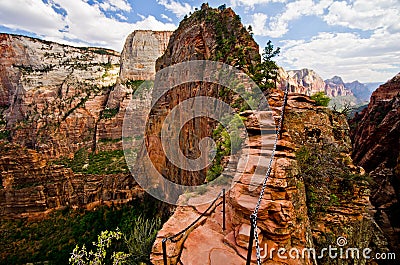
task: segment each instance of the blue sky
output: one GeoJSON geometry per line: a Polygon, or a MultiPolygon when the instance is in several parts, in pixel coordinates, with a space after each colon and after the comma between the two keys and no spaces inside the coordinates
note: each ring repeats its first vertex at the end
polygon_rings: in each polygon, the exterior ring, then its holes
{"type": "MultiPolygon", "coordinates": [[[[342,0],[338,1],[330,0],[232,0],[218,1],[207,1],[213,8],[223,4],[232,7],[242,19],[243,24],[252,25],[255,39],[262,49],[269,39],[276,46],[281,47],[281,53],[277,60],[278,64],[288,70],[306,68],[314,69],[324,80],[338,74],[347,82],[358,80],[362,82],[385,82],[400,71],[400,0],[342,0]]],[[[127,35],[135,29],[165,30],[174,30],[185,15],[201,6],[201,2],[189,0],[9,0],[0,0],[0,32],[21,34],[77,46],[99,46],[121,51],[127,35]]]]}

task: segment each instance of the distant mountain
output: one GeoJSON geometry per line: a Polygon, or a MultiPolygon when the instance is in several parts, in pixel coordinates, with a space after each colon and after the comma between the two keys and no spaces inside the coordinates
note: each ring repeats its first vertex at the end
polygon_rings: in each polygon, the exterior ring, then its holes
{"type": "Polygon", "coordinates": [[[288,83],[289,84],[291,92],[294,92],[308,95],[312,95],[318,92],[325,92],[331,99],[330,106],[334,107],[339,110],[346,106],[359,106],[367,104],[372,93],[381,83],[363,83],[356,81],[345,83],[340,76],[333,76],[332,78],[324,80],[312,69],[305,69],[285,71],[283,68],[279,68],[279,76],[277,84],[277,88],[284,89],[288,83]]]}
{"type": "Polygon", "coordinates": [[[325,80],[325,92],[328,96],[332,97],[343,96],[349,96],[353,94],[352,91],[347,88],[344,82],[341,77],[337,76],[335,76],[330,79],[325,80]]]}
{"type": "Polygon", "coordinates": [[[359,82],[360,81],[354,81],[350,83],[346,83],[345,86],[347,89],[351,90],[354,95],[358,100],[362,102],[368,102],[371,95],[371,92],[367,85],[359,82]]]}
{"type": "Polygon", "coordinates": [[[370,92],[370,95],[372,95],[372,92],[376,90],[379,86],[383,84],[383,82],[372,82],[370,83],[365,83],[366,86],[370,92]]]}

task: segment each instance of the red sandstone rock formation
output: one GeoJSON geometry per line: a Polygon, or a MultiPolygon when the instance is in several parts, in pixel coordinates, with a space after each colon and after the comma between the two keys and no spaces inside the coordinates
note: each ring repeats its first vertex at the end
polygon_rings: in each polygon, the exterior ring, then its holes
{"type": "MultiPolygon", "coordinates": [[[[261,245],[277,249],[281,247],[288,249],[295,248],[300,251],[305,248],[314,247],[319,251],[326,244],[335,244],[336,237],[345,236],[354,247],[369,246],[375,250],[385,250],[385,241],[374,221],[367,211],[370,206],[368,191],[364,182],[353,182],[345,177],[327,175],[323,177],[327,187],[314,187],[300,175],[301,166],[296,159],[296,152],[304,145],[310,143],[318,145],[328,142],[340,149],[338,156],[331,159],[347,161],[341,164],[349,174],[362,173],[361,169],[353,165],[350,156],[351,145],[348,133],[348,125],[344,116],[338,116],[328,109],[316,106],[309,97],[294,93],[289,96],[282,137],[278,142],[277,152],[259,212],[258,230],[261,245]],[[310,189],[322,189],[318,193],[321,200],[330,201],[342,182],[347,184],[350,193],[342,196],[335,205],[333,202],[315,214],[306,192],[310,189]]],[[[261,186],[253,186],[251,179],[257,179],[259,184],[264,177],[273,143],[273,135],[264,135],[260,131],[271,129],[271,121],[262,119],[258,121],[254,117],[266,117],[265,113],[260,111],[242,113],[250,133],[249,138],[245,144],[248,148],[239,155],[237,167],[227,166],[224,176],[234,182],[227,196],[226,230],[222,229],[222,207],[219,203],[213,212],[204,217],[175,242],[167,241],[167,256],[168,264],[245,264],[250,228],[250,216],[257,202],[261,186]]],[[[183,61],[213,58],[213,52],[218,52],[212,26],[205,27],[206,23],[201,18],[208,17],[208,11],[233,19],[232,11],[216,11],[205,8],[183,21],[177,31],[172,35],[165,55],[158,60],[157,65],[161,69],[183,61]]],[[[147,149],[153,164],[162,175],[176,182],[191,185],[202,184],[204,180],[204,172],[186,172],[170,164],[161,150],[159,134],[162,122],[171,109],[182,100],[199,95],[208,95],[216,98],[216,93],[208,85],[196,86],[184,85],[168,94],[168,98],[160,100],[160,104],[152,112],[151,121],[147,131],[147,149]]],[[[184,229],[204,212],[209,204],[194,206],[179,206],[160,231],[153,247],[152,260],[153,264],[163,264],[161,239],[174,235],[184,229]]],[[[181,133],[184,137],[181,143],[182,150],[195,152],[201,138],[209,136],[214,124],[208,120],[197,124],[194,122],[183,128],[181,133]]],[[[275,253],[262,259],[263,264],[316,264],[312,258],[285,259],[280,257],[275,253]]],[[[277,117],[283,100],[283,91],[274,91],[269,100],[273,116],[277,117]]],[[[194,203],[205,197],[219,185],[197,193],[183,194],[179,200],[194,203]]],[[[328,259],[317,264],[332,264],[328,259]]],[[[230,34],[235,35],[241,28],[237,28],[230,34]]]]}
{"type": "MultiPolygon", "coordinates": [[[[365,186],[360,184],[354,186],[353,193],[340,199],[340,205],[333,204],[317,215],[310,214],[310,204],[306,196],[307,190],[315,187],[310,186],[299,176],[300,166],[296,160],[296,151],[308,142],[331,141],[340,146],[348,159],[351,146],[345,117],[336,115],[324,108],[314,106],[310,98],[294,93],[289,96],[283,135],[278,144],[277,152],[258,215],[258,223],[260,243],[263,248],[275,249],[284,248],[288,250],[294,248],[300,251],[305,248],[315,248],[318,252],[326,244],[331,244],[334,248],[336,238],[343,235],[353,247],[361,248],[368,246],[377,251],[388,251],[385,247],[386,242],[375,222],[368,212],[370,206],[368,192],[365,186]]],[[[234,179],[231,190],[227,193],[226,231],[222,229],[222,205],[217,206],[213,213],[205,216],[177,242],[167,241],[167,253],[169,264],[245,264],[250,230],[250,216],[257,202],[261,187],[252,187],[250,180],[255,177],[261,180],[265,175],[257,175],[267,164],[268,156],[260,151],[265,144],[272,148],[273,140],[267,135],[262,136],[253,130],[245,146],[250,147],[250,151],[241,154],[237,168],[230,171],[230,177],[234,179]]],[[[152,260],[154,264],[163,264],[161,242],[163,238],[174,235],[186,227],[204,212],[208,205],[192,207],[178,207],[170,219],[162,228],[153,247],[152,260]]],[[[262,259],[262,264],[332,264],[330,260],[318,260],[317,263],[307,257],[298,259],[280,258],[277,253],[272,252],[262,259]]],[[[282,101],[282,93],[278,91],[271,95],[270,104],[278,117],[282,101]]],[[[260,114],[247,112],[246,126],[251,126],[253,117],[260,114]]],[[[195,201],[197,196],[206,196],[207,192],[202,195],[190,194],[187,199],[195,201]]],[[[324,195],[329,201],[332,191],[326,190],[324,195]]],[[[352,165],[351,160],[348,165],[356,171],[360,170],[352,165]]],[[[253,251],[252,264],[255,264],[255,251],[253,251]]],[[[330,186],[338,185],[333,180],[330,186]]],[[[265,129],[261,126],[259,130],[265,129]]]]}
{"type": "Polygon", "coordinates": [[[110,175],[90,175],[76,174],[70,169],[60,165],[53,165],[42,155],[33,150],[25,148],[15,144],[11,144],[0,140],[0,170],[1,174],[0,197],[0,218],[21,218],[25,217],[34,218],[41,217],[54,210],[64,207],[84,207],[91,209],[101,204],[122,204],[140,196],[143,194],[143,190],[139,188],[133,178],[129,173],[125,173],[110,175]]]}
{"type": "MultiPolygon", "coordinates": [[[[217,60],[234,65],[239,64],[236,58],[242,58],[243,62],[238,68],[247,69],[250,65],[254,65],[260,61],[259,48],[257,44],[240,22],[240,18],[229,8],[221,11],[203,5],[202,10],[197,11],[189,18],[182,21],[178,29],[172,34],[165,54],[157,60],[156,69],[160,70],[177,63],[192,60],[217,60]]],[[[146,145],[151,161],[162,175],[174,182],[187,185],[197,185],[204,182],[207,170],[197,171],[182,170],[166,159],[161,142],[160,133],[164,119],[176,105],[189,98],[197,96],[207,96],[217,98],[224,88],[220,85],[204,83],[202,84],[191,83],[180,85],[163,95],[151,111],[146,132],[146,145]]],[[[186,123],[181,132],[181,148],[189,158],[197,158],[200,153],[198,146],[200,139],[211,136],[215,125],[215,121],[200,118],[193,119],[186,123]]],[[[233,100],[228,92],[224,101],[233,100]]]]}
{"type": "Polygon", "coordinates": [[[400,241],[400,229],[398,224],[399,210],[399,206],[400,156],[400,73],[373,92],[368,107],[354,117],[350,122],[352,127],[353,153],[354,162],[367,170],[370,174],[374,182],[372,189],[372,202],[376,209],[376,217],[378,222],[388,237],[391,246],[399,255],[400,251],[399,239],[400,241]]]}

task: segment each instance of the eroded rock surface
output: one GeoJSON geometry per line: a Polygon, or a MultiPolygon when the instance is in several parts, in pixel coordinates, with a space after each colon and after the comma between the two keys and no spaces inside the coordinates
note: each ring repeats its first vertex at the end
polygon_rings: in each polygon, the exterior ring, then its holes
{"type": "MultiPolygon", "coordinates": [[[[348,158],[351,149],[347,123],[345,117],[339,116],[324,108],[315,106],[309,98],[299,94],[290,94],[282,136],[278,142],[277,151],[272,170],[258,214],[258,223],[260,243],[263,248],[267,246],[269,250],[283,248],[289,250],[293,248],[301,252],[305,248],[315,248],[318,254],[328,243],[335,247],[338,236],[344,236],[352,247],[364,248],[369,247],[375,251],[387,251],[386,242],[375,222],[368,212],[370,205],[368,191],[363,183],[354,183],[352,190],[353,194],[341,197],[337,203],[330,204],[322,211],[312,215],[308,190],[312,188],[307,181],[300,176],[300,166],[295,153],[307,142],[330,141],[338,145],[348,158]]],[[[252,128],[252,133],[243,148],[251,147],[241,154],[237,168],[231,170],[229,178],[234,180],[227,196],[226,230],[222,230],[222,220],[221,205],[218,206],[212,214],[205,217],[177,243],[167,241],[167,252],[171,264],[219,264],[222,256],[228,264],[245,264],[250,228],[249,216],[253,211],[260,193],[260,183],[264,176],[270,154],[259,151],[265,149],[272,150],[273,140],[270,135],[262,135],[252,128]]],[[[182,230],[202,213],[208,205],[192,207],[178,207],[171,218],[159,233],[153,248],[152,259],[153,264],[162,264],[162,255],[161,242],[164,237],[173,235],[182,230]],[[187,220],[181,224],[176,220],[187,220]]],[[[315,260],[311,258],[286,259],[278,256],[277,252],[262,252],[262,264],[352,264],[351,261],[337,261],[326,259],[315,260]]],[[[275,117],[279,116],[280,107],[283,98],[281,92],[276,92],[271,95],[270,101],[275,117]]],[[[331,200],[336,181],[333,177],[331,190],[327,190],[321,195],[331,200]]],[[[253,124],[252,120],[257,114],[247,114],[246,126],[253,124]]],[[[350,159],[348,166],[356,171],[361,170],[353,165],[350,159]]],[[[253,262],[255,262],[255,251],[253,251],[253,262]]],[[[366,264],[364,258],[360,264],[366,264]]],[[[266,129],[260,126],[259,130],[266,129]]]]}
{"type": "MultiPolygon", "coordinates": [[[[76,158],[79,152],[90,154],[103,154],[105,171],[108,163],[111,167],[122,162],[123,157],[108,158],[116,151],[122,152],[121,138],[124,115],[134,92],[142,83],[144,78],[154,79],[155,61],[164,51],[168,42],[169,32],[136,31],[128,37],[121,59],[119,52],[98,48],[78,48],[22,36],[6,34],[0,34],[0,142],[10,150],[1,154],[2,167],[0,175],[3,186],[1,190],[1,216],[13,217],[39,214],[64,206],[76,206],[83,207],[110,201],[127,201],[138,195],[137,186],[126,168],[117,168],[119,173],[111,174],[95,170],[95,174],[84,170],[90,166],[89,156],[84,158],[85,162],[74,168],[78,173],[62,166],[48,164],[76,158]]],[[[137,108],[147,108],[151,99],[151,85],[143,93],[132,102],[137,108]]]]}
{"type": "Polygon", "coordinates": [[[375,217],[389,239],[391,247],[399,256],[400,250],[399,240],[400,238],[399,215],[399,205],[400,155],[400,73],[386,83],[380,86],[372,95],[368,107],[354,117],[350,122],[352,127],[353,153],[353,158],[356,164],[360,165],[369,173],[374,182],[371,192],[371,200],[376,210],[375,217]]]}

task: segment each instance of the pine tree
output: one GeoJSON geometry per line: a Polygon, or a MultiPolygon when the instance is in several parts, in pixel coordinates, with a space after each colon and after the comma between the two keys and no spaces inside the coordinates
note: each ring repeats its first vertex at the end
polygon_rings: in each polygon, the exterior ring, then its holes
{"type": "Polygon", "coordinates": [[[279,47],[275,49],[271,41],[269,39],[262,55],[262,62],[255,66],[253,70],[253,80],[255,81],[262,91],[268,90],[274,87],[275,82],[278,76],[278,71],[279,67],[277,66],[276,62],[272,60],[274,57],[279,55],[280,51],[279,47]]]}

